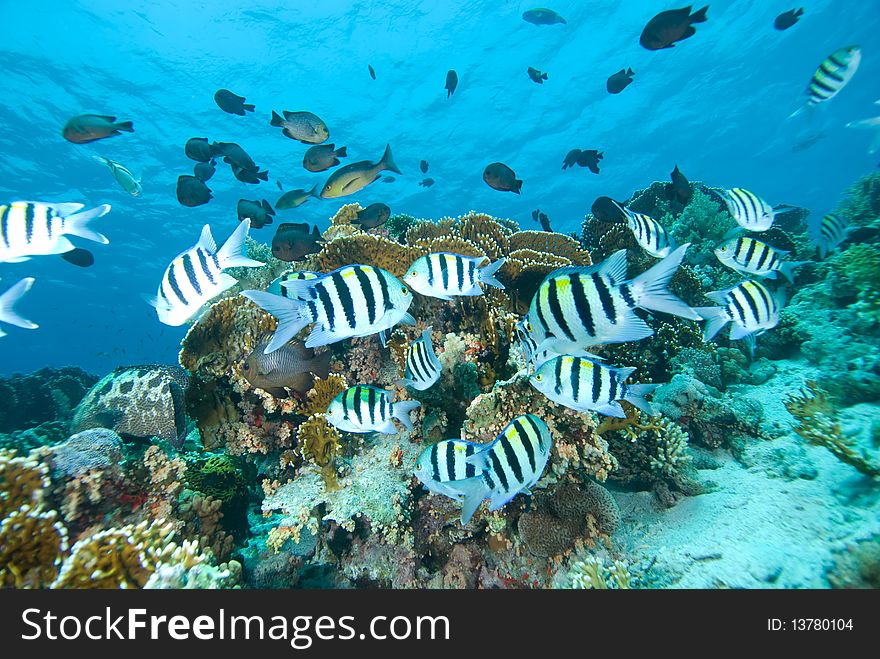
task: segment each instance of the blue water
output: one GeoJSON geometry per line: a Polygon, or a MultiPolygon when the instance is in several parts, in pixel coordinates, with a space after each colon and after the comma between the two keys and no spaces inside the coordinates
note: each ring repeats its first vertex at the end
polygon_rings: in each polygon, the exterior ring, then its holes
{"type": "MultiPolygon", "coordinates": [[[[120,364],[174,361],[185,328],[163,327],[140,294],[154,291],[168,260],[195,242],[203,223],[210,223],[219,243],[235,228],[238,198],[277,200],[276,178],[287,188],[308,188],[328,175],[308,173],[300,166],[305,147],[267,125],[271,110],[308,110],[324,118],[331,131],[331,143],[348,146],[349,160],[377,159],[388,142],[404,175],[391,185],[377,183],[344,200],[312,200],[298,210],[280,212],[276,221],[314,221],[323,228],[342,202],[387,202],[394,211],[432,219],[476,210],[514,219],[531,229],[530,211],[540,206],[558,231],[576,231],[597,195],[625,198],[654,180],[665,180],[676,163],[691,181],[751,188],[772,203],[798,204],[819,213],[830,210],[850,183],[877,164],[867,153],[867,133],[843,128],[846,122],[875,115],[880,94],[880,35],[877,2],[800,2],[807,14],[787,33],[772,29],[773,18],[793,4],[766,0],[713,1],[695,36],[670,50],[649,53],[637,43],[643,25],[656,13],[679,4],[650,0],[617,2],[555,1],[552,6],[569,24],[537,27],[520,19],[532,3],[490,1],[468,2],[171,2],[156,0],[134,10],[125,3],[52,1],[43,3],[0,3],[0,67],[3,71],[3,108],[0,112],[0,199],[111,203],[114,210],[98,224],[111,240],[109,247],[95,246],[96,266],[82,271],[53,256],[0,266],[1,289],[26,275],[38,280],[18,310],[42,326],[36,332],[10,328],[0,343],[0,374],[73,363],[100,374],[120,364]],[[238,142],[272,175],[269,184],[240,184],[223,164],[209,183],[215,198],[205,206],[184,209],[175,199],[176,176],[193,172],[182,146],[193,135],[238,142]],[[862,65],[849,87],[813,117],[785,118],[802,103],[804,89],[817,65],[831,52],[850,43],[862,45],[862,65]],[[61,139],[61,128],[69,117],[90,111],[133,121],[137,132],[79,147],[61,139]],[[493,191],[480,180],[484,165],[496,160],[509,164],[524,181],[521,196],[493,191]],[[143,177],[144,196],[134,199],[120,189],[106,168],[90,159],[95,153],[118,161],[143,177]],[[220,87],[229,88],[257,105],[257,113],[241,118],[219,111],[211,96],[220,87]],[[574,147],[604,150],[600,176],[583,169],[561,171],[562,157],[574,147]],[[633,67],[636,81],[619,96],[605,92],[606,77],[624,67],[633,67]],[[449,68],[459,72],[459,88],[450,100],[442,86],[449,68]],[[433,188],[418,187],[420,159],[429,159],[433,188]],[[793,154],[792,145],[820,131],[826,136],[810,148],[793,154]],[[550,73],[542,87],[526,77],[528,65],[550,73]]],[[[257,239],[270,242],[275,226],[252,232],[257,239]]]]}

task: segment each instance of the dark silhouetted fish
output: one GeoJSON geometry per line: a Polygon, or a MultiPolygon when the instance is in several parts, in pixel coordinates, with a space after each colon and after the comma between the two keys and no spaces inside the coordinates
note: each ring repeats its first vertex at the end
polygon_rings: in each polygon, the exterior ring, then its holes
{"type": "Polygon", "coordinates": [[[387,146],[381,159],[375,163],[368,161],[359,161],[345,166],[338,169],[329,177],[320,193],[320,198],[336,198],[352,194],[362,189],[379,178],[381,171],[389,170],[401,175],[401,173],[393,159],[390,145],[387,146]]]}
{"type": "Polygon", "coordinates": [[[565,19],[556,12],[550,9],[541,8],[525,11],[521,17],[527,22],[538,25],[566,24],[565,19]]]}
{"type": "Polygon", "coordinates": [[[582,153],[580,149],[573,149],[568,152],[565,157],[563,163],[562,168],[563,170],[574,166],[577,162],[582,153]]]}
{"type": "Polygon", "coordinates": [[[306,255],[320,251],[321,233],[315,225],[310,233],[308,223],[282,223],[278,227],[272,241],[272,255],[279,259],[288,262],[303,259],[306,255]]]}
{"type": "Polygon", "coordinates": [[[311,197],[319,197],[318,192],[319,184],[316,184],[311,190],[297,189],[286,192],[278,199],[275,205],[276,209],[281,210],[287,210],[295,208],[303,204],[311,197]]]}
{"type": "Polygon", "coordinates": [[[276,179],[276,184],[279,190],[283,192],[283,187],[280,181],[276,179]]]}
{"type": "Polygon", "coordinates": [[[66,261],[81,268],[87,268],[93,265],[95,260],[93,254],[88,250],[81,248],[76,248],[61,255],[61,257],[66,261]]]}
{"type": "Polygon", "coordinates": [[[214,99],[217,105],[224,111],[228,113],[243,116],[248,112],[254,112],[255,108],[254,104],[245,104],[245,97],[241,97],[226,89],[221,89],[214,93],[214,99]]]}
{"type": "Polygon", "coordinates": [[[370,205],[358,212],[356,218],[351,221],[355,224],[359,224],[362,229],[373,229],[386,223],[390,216],[390,207],[384,203],[378,202],[370,205]]]}
{"type": "Polygon", "coordinates": [[[687,204],[694,195],[688,180],[680,171],[677,164],[674,169],[670,174],[672,183],[666,185],[666,194],[668,199],[676,199],[683,204],[687,204]]]}
{"type": "Polygon", "coordinates": [[[681,9],[670,10],[659,13],[650,20],[644,29],[640,38],[640,45],[649,50],[657,50],[674,47],[675,43],[693,36],[697,30],[691,24],[705,22],[707,18],[706,14],[708,6],[704,7],[696,12],[691,13],[692,5],[681,9]]]}
{"type": "Polygon", "coordinates": [[[827,136],[824,132],[820,132],[820,133],[810,136],[792,146],[792,152],[794,153],[806,150],[816,144],[820,140],[827,136]]]}
{"type": "Polygon", "coordinates": [[[609,77],[606,83],[606,89],[611,94],[618,94],[624,90],[627,86],[633,82],[632,76],[634,75],[633,69],[629,68],[627,69],[623,69],[609,77]]]}
{"type": "Polygon", "coordinates": [[[541,209],[537,209],[532,212],[532,219],[537,222],[539,222],[541,226],[543,231],[548,232],[552,232],[548,216],[544,213],[539,210],[541,209]]]}
{"type": "Polygon", "coordinates": [[[258,167],[244,168],[233,166],[232,169],[235,178],[243,182],[253,184],[259,184],[260,181],[268,181],[268,170],[260,172],[258,167]]]}
{"type": "Polygon", "coordinates": [[[483,179],[491,188],[501,191],[509,191],[520,194],[523,181],[516,178],[516,174],[511,168],[504,164],[499,162],[495,162],[486,166],[483,173],[483,179]]]}
{"type": "Polygon", "coordinates": [[[314,385],[315,375],[324,379],[328,376],[331,351],[326,351],[316,356],[312,348],[306,348],[301,341],[293,340],[280,348],[268,354],[264,353],[268,342],[261,342],[253,351],[242,366],[242,374],[252,386],[262,389],[277,398],[288,398],[286,388],[301,394],[307,393],[314,385]]]}
{"type": "Polygon", "coordinates": [[[313,172],[321,172],[340,164],[339,158],[347,156],[347,148],[344,146],[336,150],[334,144],[318,145],[310,147],[306,152],[303,159],[303,167],[307,170],[313,172]]]}
{"type": "Polygon", "coordinates": [[[83,144],[118,135],[124,132],[134,132],[132,121],[117,122],[115,116],[85,114],[72,117],[65,125],[62,132],[63,137],[69,141],[78,144],[83,144]]]}
{"type": "Polygon", "coordinates": [[[587,167],[592,172],[599,175],[599,161],[603,159],[604,154],[599,152],[596,150],[584,150],[578,157],[577,164],[582,167],[587,167]]]}
{"type": "Polygon", "coordinates": [[[446,77],[446,81],[444,89],[448,91],[447,98],[451,97],[455,90],[457,86],[458,82],[458,78],[457,73],[453,70],[449,70],[446,77]]]}
{"type": "Polygon", "coordinates": [[[600,196],[593,203],[591,209],[591,213],[596,220],[603,222],[625,222],[627,218],[622,209],[624,203],[619,203],[606,196],[600,196]]]}
{"type": "Polygon", "coordinates": [[[194,167],[194,176],[205,182],[206,182],[212,178],[216,170],[216,161],[212,160],[209,162],[199,162],[194,167]]]}
{"type": "Polygon", "coordinates": [[[213,159],[217,153],[215,147],[210,144],[206,138],[195,137],[187,140],[184,149],[186,156],[191,159],[198,162],[207,162],[213,159]]]}
{"type": "Polygon", "coordinates": [[[386,176],[381,179],[381,182],[386,183],[392,183],[396,181],[396,178],[392,176],[386,176]]]}
{"type": "Polygon", "coordinates": [[[368,63],[368,70],[370,75],[373,80],[376,80],[376,74],[374,68],[370,65],[368,63]]]}
{"type": "Polygon", "coordinates": [[[252,169],[257,167],[253,160],[241,146],[236,143],[221,143],[215,142],[210,146],[216,155],[222,155],[225,163],[244,169],[252,169]]]}
{"type": "Polygon", "coordinates": [[[238,221],[251,220],[251,228],[258,229],[270,224],[274,222],[272,218],[276,213],[269,203],[264,198],[261,203],[259,200],[251,200],[239,199],[237,206],[238,221]]]}
{"type": "Polygon", "coordinates": [[[527,72],[528,75],[531,80],[539,84],[543,84],[543,81],[548,79],[548,74],[540,71],[532,67],[528,67],[527,72]]]}
{"type": "Polygon", "coordinates": [[[799,9],[793,9],[782,13],[775,18],[774,25],[775,29],[782,31],[792,27],[804,13],[803,7],[799,9]]]}
{"type": "Polygon", "coordinates": [[[425,160],[421,160],[420,163],[420,171],[423,173],[427,173],[429,167],[429,163],[425,160]]]}
{"type": "Polygon", "coordinates": [[[212,198],[211,190],[206,186],[204,182],[194,176],[186,175],[182,175],[178,177],[176,192],[179,203],[188,207],[193,207],[205,204],[212,198]]]}
{"type": "Polygon", "coordinates": [[[298,111],[294,112],[282,111],[283,118],[273,111],[270,125],[283,128],[282,133],[292,139],[309,144],[319,144],[325,142],[329,137],[329,130],[324,121],[314,114],[306,111],[298,111]]]}
{"type": "Polygon", "coordinates": [[[427,177],[421,181],[419,182],[419,186],[427,188],[431,187],[435,182],[433,178],[427,177]]]}

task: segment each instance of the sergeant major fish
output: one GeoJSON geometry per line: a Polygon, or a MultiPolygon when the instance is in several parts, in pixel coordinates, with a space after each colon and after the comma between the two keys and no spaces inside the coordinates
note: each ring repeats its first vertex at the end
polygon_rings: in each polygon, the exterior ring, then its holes
{"type": "Polygon", "coordinates": [[[625,368],[612,368],[578,356],[563,355],[551,359],[541,364],[530,378],[530,384],[552,401],[581,412],[595,411],[608,416],[625,418],[626,414],[618,401],[624,400],[650,415],[655,413],[643,396],[661,385],[655,384],[626,384],[625,380],[635,371],[635,367],[625,368]]]}
{"type": "Polygon", "coordinates": [[[775,211],[767,202],[750,191],[740,188],[734,188],[727,190],[720,190],[719,192],[730,214],[740,226],[750,231],[766,231],[771,227],[775,219],[775,211]]]}
{"type": "Polygon", "coordinates": [[[617,206],[625,214],[628,226],[639,244],[647,253],[656,258],[665,258],[675,247],[674,242],[665,229],[659,222],[647,215],[635,212],[625,207],[617,206]]]}
{"type": "Polygon", "coordinates": [[[791,118],[798,115],[807,109],[828,101],[835,97],[850,81],[858,69],[861,59],[861,50],[859,46],[850,46],[839,49],[827,57],[816,70],[811,79],[806,91],[808,98],[806,104],[797,110],[788,117],[791,118]]]}
{"type": "Polygon", "coordinates": [[[125,191],[132,196],[139,197],[142,193],[142,188],[139,179],[136,179],[132,173],[126,168],[120,164],[112,160],[97,155],[93,158],[98,162],[108,167],[116,180],[125,191]]]}
{"type": "Polygon", "coordinates": [[[441,375],[442,367],[434,351],[431,338],[431,327],[427,327],[423,332],[421,337],[409,344],[406,353],[405,377],[398,382],[402,385],[421,391],[429,388],[438,381],[441,375]]]}
{"type": "Polygon", "coordinates": [[[444,495],[451,498],[460,499],[463,495],[446,485],[450,481],[462,480],[474,477],[478,475],[477,467],[466,460],[478,451],[483,449],[487,446],[459,439],[446,439],[431,445],[424,449],[418,458],[415,465],[414,474],[423,485],[431,492],[444,495]]]}
{"type": "Polygon", "coordinates": [[[781,289],[774,294],[762,284],[753,280],[746,280],[727,290],[706,293],[706,297],[724,306],[718,307],[700,307],[695,310],[707,321],[704,330],[703,341],[710,341],[728,322],[732,322],[729,338],[736,340],[751,337],[750,344],[754,344],[754,335],[762,333],[777,326],[780,312],[785,302],[784,291],[781,289]]]}
{"type": "Polygon", "coordinates": [[[845,241],[850,234],[857,229],[848,225],[847,219],[837,214],[828,214],[820,219],[816,215],[810,222],[810,234],[818,249],[820,258],[823,259],[845,241]]]}
{"type": "Polygon", "coordinates": [[[306,280],[315,279],[321,276],[320,273],[311,271],[290,271],[283,274],[271,282],[267,290],[268,293],[284,297],[289,297],[289,293],[287,288],[283,286],[283,282],[291,280],[306,280]]]}
{"type": "Polygon", "coordinates": [[[343,431],[361,434],[375,432],[386,434],[397,434],[398,431],[394,423],[395,418],[410,432],[413,428],[409,413],[422,405],[417,401],[406,400],[395,402],[391,401],[392,392],[367,385],[356,385],[338,394],[330,404],[325,417],[330,424],[343,431]]]}
{"type": "Polygon", "coordinates": [[[278,326],[265,352],[275,351],[311,323],[315,324],[305,343],[306,347],[317,347],[350,338],[380,333],[384,344],[386,331],[398,323],[415,324],[415,320],[407,311],[412,302],[412,296],[408,288],[392,274],[380,268],[366,265],[354,264],[344,266],[318,278],[309,280],[289,280],[281,283],[288,290],[288,297],[282,297],[261,291],[247,290],[240,293],[277,318],[278,326]]]}
{"type": "Polygon", "coordinates": [[[502,507],[520,493],[531,494],[530,489],[541,477],[548,461],[552,441],[548,426],[535,415],[525,414],[514,418],[493,441],[465,461],[477,467],[478,475],[460,480],[447,482],[446,486],[463,497],[461,524],[466,525],[484,499],[490,498],[489,510],[493,511],[502,507]]]}
{"type": "Polygon", "coordinates": [[[715,251],[715,255],[721,263],[738,272],[772,279],[776,278],[777,272],[786,277],[789,281],[793,283],[793,270],[804,262],[786,261],[780,258],[790,252],[779,250],[762,242],[749,237],[738,237],[730,240],[718,247],[715,251]]]}
{"type": "Polygon", "coordinates": [[[437,252],[420,257],[410,267],[404,277],[404,281],[414,290],[423,295],[449,301],[454,296],[474,296],[483,294],[482,284],[489,285],[503,290],[504,285],[495,278],[495,273],[507,260],[503,258],[482,267],[478,267],[486,257],[469,257],[446,252],[437,252]]]}
{"type": "Polygon", "coordinates": [[[336,198],[353,194],[362,189],[379,178],[381,172],[386,170],[401,174],[392,157],[390,145],[386,145],[385,151],[381,159],[375,163],[368,161],[359,161],[337,169],[327,180],[319,195],[322,198],[336,198]]]}
{"type": "MultiPolygon", "coordinates": [[[[22,317],[15,312],[14,306],[30,289],[36,279],[29,277],[20,280],[0,295],[0,323],[12,325],[26,329],[37,329],[39,326],[35,323],[22,317]]],[[[7,335],[0,327],[0,337],[7,335]]]]}
{"type": "Polygon", "coordinates": [[[83,205],[76,203],[51,203],[18,201],[7,205],[0,205],[0,263],[5,262],[9,263],[27,261],[31,256],[67,253],[76,248],[66,236],[75,236],[103,244],[108,244],[109,240],[103,235],[92,230],[88,225],[94,220],[103,216],[110,211],[111,206],[107,204],[82,212],[83,205]]]}
{"type": "Polygon", "coordinates": [[[237,280],[222,270],[232,267],[262,267],[264,263],[248,258],[242,254],[250,224],[250,220],[244,220],[234,231],[223,246],[218,251],[208,224],[203,227],[198,243],[175,257],[165,270],[156,296],[144,298],[156,309],[160,322],[172,326],[182,325],[191,318],[208,302],[236,284],[237,280]]]}
{"type": "Polygon", "coordinates": [[[531,333],[538,345],[538,350],[550,349],[559,354],[574,354],[591,345],[636,341],[654,334],[652,330],[633,310],[639,308],[666,313],[698,321],[701,315],[667,290],[666,286],[680,264],[689,243],[679,247],[656,265],[631,280],[627,280],[626,250],[620,250],[598,265],[587,267],[565,267],[550,273],[541,283],[530,304],[529,313],[531,333]]]}

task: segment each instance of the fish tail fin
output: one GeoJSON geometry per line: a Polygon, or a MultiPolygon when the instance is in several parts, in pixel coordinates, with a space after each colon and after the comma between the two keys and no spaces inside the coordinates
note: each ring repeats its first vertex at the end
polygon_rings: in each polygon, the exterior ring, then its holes
{"type": "Polygon", "coordinates": [[[504,285],[494,277],[496,271],[503,266],[507,259],[505,258],[501,258],[478,270],[478,278],[480,282],[501,289],[505,289],[504,285]]]}
{"type": "Polygon", "coordinates": [[[0,322],[27,329],[37,329],[38,325],[18,315],[14,310],[14,305],[29,291],[35,280],[34,278],[29,277],[21,280],[11,287],[0,296],[0,322]]]}
{"type": "Polygon", "coordinates": [[[398,168],[395,162],[394,162],[392,153],[390,148],[390,144],[387,143],[385,151],[380,161],[380,162],[385,170],[389,170],[401,175],[403,174],[398,168]]]}
{"type": "Polygon", "coordinates": [[[417,401],[404,400],[393,403],[393,409],[392,416],[401,422],[409,432],[413,430],[413,424],[408,413],[420,407],[421,403],[417,401]]]}
{"type": "Polygon", "coordinates": [[[790,283],[794,284],[794,269],[803,264],[807,261],[783,261],[778,268],[778,272],[784,276],[790,283]]]}
{"type": "Polygon", "coordinates": [[[628,67],[626,73],[628,76],[632,76],[635,74],[631,67],[628,67]]]}
{"type": "Polygon", "coordinates": [[[265,348],[264,353],[268,354],[282,347],[311,322],[306,306],[300,301],[256,290],[244,290],[241,294],[268,313],[274,316],[277,320],[277,325],[274,335],[265,348]]]}
{"type": "Polygon", "coordinates": [[[281,127],[283,124],[284,119],[273,110],[272,115],[270,122],[270,126],[281,127]]]}
{"type": "Polygon", "coordinates": [[[697,307],[695,310],[701,317],[707,321],[703,333],[703,341],[707,342],[711,340],[730,320],[723,308],[719,307],[697,307]]]}
{"type": "Polygon", "coordinates": [[[108,244],[109,240],[103,235],[90,229],[87,225],[93,220],[101,217],[110,211],[111,207],[109,204],[104,204],[95,208],[64,217],[64,233],[77,236],[85,239],[103,244],[108,244]]]}
{"type": "Polygon", "coordinates": [[[337,157],[346,157],[347,155],[347,148],[348,147],[344,146],[337,149],[334,152],[337,157]]]}
{"type": "Polygon", "coordinates": [[[116,130],[126,132],[134,132],[133,123],[132,121],[125,121],[123,122],[119,122],[113,125],[116,130]]]}
{"type": "Polygon", "coordinates": [[[541,79],[546,80],[548,79],[548,74],[545,72],[544,72],[541,77],[541,79]]]}
{"type": "Polygon", "coordinates": [[[264,263],[248,258],[242,253],[244,249],[246,240],[250,226],[250,220],[243,220],[223,245],[217,252],[217,256],[221,269],[232,267],[262,267],[264,263]]]}
{"type": "Polygon", "coordinates": [[[463,505],[460,518],[462,526],[466,525],[476,512],[483,500],[489,496],[483,477],[480,475],[449,483],[453,489],[463,495],[463,505]]]}
{"type": "Polygon", "coordinates": [[[802,8],[798,8],[800,9],[795,10],[794,15],[795,17],[799,17],[803,15],[804,13],[804,9],[802,8]]]}
{"type": "Polygon", "coordinates": [[[653,408],[648,401],[645,400],[644,396],[658,388],[661,384],[636,384],[627,386],[627,394],[623,399],[650,416],[656,415],[653,408]]]}
{"type": "Polygon", "coordinates": [[[521,194],[521,189],[523,182],[522,180],[516,179],[514,181],[514,185],[512,191],[516,193],[517,194],[521,194]]]}
{"type": "Polygon", "coordinates": [[[693,320],[701,320],[700,315],[693,309],[667,289],[667,284],[678,268],[690,243],[688,243],[676,249],[661,261],[645,272],[633,279],[630,285],[632,289],[638,306],[646,309],[666,313],[693,320]]]}
{"type": "Polygon", "coordinates": [[[709,7],[708,5],[690,15],[689,20],[691,24],[695,23],[706,22],[707,20],[707,11],[709,7]]]}
{"type": "Polygon", "coordinates": [[[255,110],[255,105],[253,104],[243,104],[243,109],[248,112],[254,112],[255,110]]]}
{"type": "Polygon", "coordinates": [[[264,181],[268,181],[268,170],[265,171],[256,173],[257,178],[262,180],[264,181]]]}

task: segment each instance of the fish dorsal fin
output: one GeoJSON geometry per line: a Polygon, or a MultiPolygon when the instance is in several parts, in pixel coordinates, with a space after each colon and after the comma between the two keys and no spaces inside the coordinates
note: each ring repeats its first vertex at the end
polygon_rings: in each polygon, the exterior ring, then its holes
{"type": "Polygon", "coordinates": [[[727,297],[732,289],[722,290],[709,292],[705,293],[706,297],[720,305],[727,305],[727,297]]]}
{"type": "Polygon", "coordinates": [[[627,275],[627,267],[626,248],[618,251],[601,263],[588,266],[566,266],[558,269],[550,273],[545,280],[556,277],[573,274],[587,275],[597,273],[608,277],[615,283],[620,282],[625,280],[627,275]]]}
{"type": "Polygon", "coordinates": [[[213,254],[217,252],[216,244],[211,233],[210,227],[207,223],[203,228],[196,246],[205,249],[208,253],[213,254]]]}

